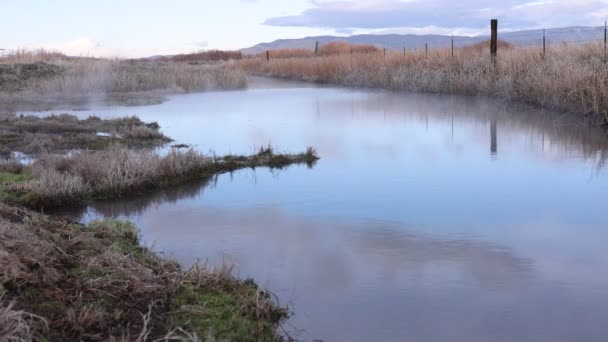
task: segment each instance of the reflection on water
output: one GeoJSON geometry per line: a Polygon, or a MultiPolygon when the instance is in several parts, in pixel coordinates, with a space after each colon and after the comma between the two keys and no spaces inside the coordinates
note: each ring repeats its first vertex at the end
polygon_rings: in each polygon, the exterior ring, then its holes
{"type": "Polygon", "coordinates": [[[137,114],[145,120],[156,120],[175,140],[219,153],[248,153],[257,145],[270,142],[282,150],[297,151],[309,145],[317,148],[322,158],[314,168],[292,167],[282,171],[246,170],[133,198],[97,202],[78,212],[64,213],[86,221],[101,217],[130,218],[141,228],[144,241],[187,265],[200,258],[213,264],[228,261],[237,263],[241,277],[252,276],[294,308],[291,331],[304,340],[360,341],[605,341],[608,333],[605,323],[608,312],[608,255],[605,251],[608,232],[604,214],[608,187],[608,176],[603,168],[608,144],[605,132],[571,124],[571,118],[477,98],[362,91],[324,87],[318,88],[266,81],[246,91],[197,94],[175,97],[158,107],[97,109],[75,113],[84,116],[94,113],[110,115],[137,114]]]}

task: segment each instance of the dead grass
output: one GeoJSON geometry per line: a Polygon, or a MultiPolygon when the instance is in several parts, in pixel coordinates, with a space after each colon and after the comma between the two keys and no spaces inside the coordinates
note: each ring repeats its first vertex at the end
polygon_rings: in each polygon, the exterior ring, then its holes
{"type": "Polygon", "coordinates": [[[47,324],[43,318],[23,311],[14,309],[15,302],[4,303],[0,297],[0,341],[15,342],[25,342],[34,341],[34,332],[31,326],[39,326],[40,331],[44,332],[47,324]]]}
{"type": "Polygon", "coordinates": [[[335,55],[316,58],[299,58],[271,59],[269,63],[263,58],[249,58],[240,62],[247,71],[253,74],[358,87],[368,87],[425,92],[492,96],[507,100],[520,101],[565,112],[576,113],[598,125],[608,124],[608,67],[604,62],[603,46],[596,44],[550,46],[548,55],[544,56],[535,48],[500,48],[496,66],[491,61],[488,48],[481,50],[475,47],[457,49],[453,58],[450,50],[431,50],[427,56],[424,51],[407,53],[387,51],[386,57],[383,53],[366,54],[362,53],[335,55]]]}
{"type": "Polygon", "coordinates": [[[29,53],[24,52],[3,59],[0,65],[0,104],[13,105],[24,103],[32,105],[36,104],[70,102],[82,101],[93,97],[97,98],[111,96],[118,94],[148,92],[184,92],[242,88],[246,86],[246,75],[238,64],[229,62],[217,64],[146,60],[116,60],[89,58],[66,58],[62,57],[52,58],[45,53],[38,56],[35,52],[29,53]]]}
{"type": "MultiPolygon", "coordinates": [[[[336,41],[319,46],[318,56],[328,56],[346,54],[376,53],[381,50],[372,45],[362,45],[352,44],[342,41],[336,41]]],[[[315,53],[314,49],[306,49],[299,48],[295,49],[277,49],[269,51],[270,58],[286,58],[309,57],[315,57],[315,53]]],[[[257,55],[258,58],[266,59],[266,51],[257,55]]]]}
{"type": "Polygon", "coordinates": [[[242,58],[242,53],[239,51],[232,51],[210,50],[211,51],[196,52],[198,53],[182,54],[176,55],[169,57],[163,57],[159,59],[162,61],[184,62],[195,63],[203,63],[224,61],[233,60],[237,60],[242,58]]]}
{"type": "Polygon", "coordinates": [[[129,117],[105,120],[94,117],[90,117],[84,120],[80,120],[74,116],[65,114],[48,116],[43,118],[34,116],[18,116],[11,114],[0,115],[0,141],[3,153],[20,152],[34,155],[44,153],[61,152],[76,149],[90,149],[99,150],[116,143],[131,146],[155,146],[165,144],[171,140],[160,132],[158,124],[154,123],[144,123],[136,117],[129,117]]]}
{"type": "Polygon", "coordinates": [[[235,279],[227,267],[215,271],[197,266],[186,272],[175,263],[161,258],[139,245],[137,230],[132,224],[115,220],[100,221],[84,226],[21,209],[0,204],[0,278],[4,297],[0,304],[0,341],[75,340],[98,341],[116,340],[125,341],[186,340],[188,336],[193,337],[246,341],[273,340],[276,336],[276,329],[287,313],[253,284],[235,279]],[[221,316],[230,310],[232,319],[221,316]],[[219,305],[206,305],[200,298],[219,305]],[[230,325],[230,331],[223,330],[230,325]]]}
{"type": "Polygon", "coordinates": [[[30,167],[33,180],[6,186],[14,193],[19,194],[18,198],[24,199],[25,203],[20,204],[38,208],[47,208],[78,204],[89,198],[109,198],[211,177],[218,174],[235,171],[239,169],[260,167],[283,168],[293,164],[305,164],[312,166],[319,159],[314,149],[308,148],[304,154],[278,154],[270,147],[261,148],[258,153],[250,156],[208,156],[191,149],[185,150],[174,149],[163,156],[151,150],[133,150],[115,145],[106,150],[73,152],[69,155],[43,155],[30,167]]]}

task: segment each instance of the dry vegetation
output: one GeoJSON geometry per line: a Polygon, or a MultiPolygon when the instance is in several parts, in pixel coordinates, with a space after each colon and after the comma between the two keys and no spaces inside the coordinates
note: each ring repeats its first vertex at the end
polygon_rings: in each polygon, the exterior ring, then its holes
{"type": "Polygon", "coordinates": [[[116,60],[89,58],[72,58],[44,51],[30,52],[21,51],[0,59],[0,103],[4,104],[73,101],[87,97],[129,93],[158,91],[181,92],[241,88],[246,86],[246,76],[241,67],[233,63],[211,64],[200,64],[171,61],[136,60],[116,60]]]}
{"type": "MultiPolygon", "coordinates": [[[[249,58],[240,62],[247,71],[252,74],[359,87],[372,87],[401,90],[470,95],[486,95],[508,100],[520,101],[544,107],[583,115],[595,124],[604,125],[608,124],[608,65],[604,63],[604,48],[598,44],[552,46],[545,57],[536,49],[519,47],[515,48],[503,43],[496,64],[492,63],[489,54],[489,43],[456,50],[453,58],[450,50],[432,50],[427,54],[423,51],[403,53],[394,51],[371,53],[353,53],[316,57],[271,58],[268,63],[265,58],[249,58]]],[[[271,55],[281,56],[281,51],[273,51],[271,55]]]]}
{"type": "Polygon", "coordinates": [[[197,179],[205,179],[221,173],[230,172],[240,169],[262,167],[281,168],[294,164],[304,164],[313,165],[318,159],[315,151],[310,148],[303,154],[276,154],[269,148],[263,148],[256,154],[249,156],[208,156],[193,150],[182,151],[175,149],[164,155],[148,150],[131,150],[124,147],[114,146],[102,151],[85,151],[75,152],[68,155],[52,155],[42,156],[29,167],[23,180],[0,185],[0,200],[5,187],[5,201],[37,208],[47,208],[81,204],[84,200],[92,198],[110,198],[136,192],[173,185],[197,179]]]}
{"type": "Polygon", "coordinates": [[[136,117],[130,117],[105,120],[93,116],[81,121],[76,117],[68,114],[54,115],[42,118],[34,116],[19,116],[12,114],[0,115],[0,156],[8,156],[12,152],[20,152],[32,155],[46,153],[66,151],[76,149],[89,149],[100,150],[116,143],[134,147],[153,146],[165,144],[171,140],[160,133],[158,123],[144,123],[136,117]]]}
{"type": "MultiPolygon", "coordinates": [[[[277,154],[269,147],[264,147],[251,156],[207,156],[193,150],[174,149],[163,155],[148,149],[133,149],[116,144],[98,151],[84,150],[63,154],[43,154],[29,166],[13,160],[0,161],[0,341],[78,340],[83,341],[271,341],[280,340],[276,330],[288,314],[267,291],[259,289],[252,280],[239,280],[232,276],[232,268],[227,266],[212,270],[196,265],[188,270],[182,270],[177,263],[162,258],[140,245],[136,228],[130,223],[113,220],[93,222],[87,226],[36,213],[23,207],[47,208],[77,204],[94,197],[113,198],[124,194],[209,178],[221,173],[247,167],[254,168],[260,166],[281,168],[294,163],[314,164],[318,158],[312,148],[301,154],[277,154]]],[[[135,118],[104,120],[94,117],[82,121],[66,114],[44,118],[7,116],[4,127],[15,131],[20,137],[28,133],[61,134],[91,134],[100,130],[115,132],[129,139],[159,139],[158,124],[146,124],[135,118]]]]}
{"type": "MultiPolygon", "coordinates": [[[[360,45],[350,44],[346,42],[337,41],[326,44],[319,47],[318,55],[323,56],[342,55],[340,54],[375,53],[381,50],[372,45],[360,45]]],[[[295,49],[285,49],[269,50],[269,58],[286,58],[309,57],[315,57],[315,51],[310,49],[297,48],[295,49]]],[[[266,52],[257,55],[258,58],[266,58],[266,52]]]]}
{"type": "Polygon", "coordinates": [[[158,59],[162,61],[187,62],[195,63],[206,62],[217,62],[222,61],[237,60],[242,58],[242,53],[239,51],[231,51],[211,50],[202,52],[187,54],[181,54],[168,57],[162,57],[158,59]]]}
{"type": "Polygon", "coordinates": [[[251,281],[241,281],[234,278],[229,267],[210,270],[196,266],[186,271],[174,262],[162,259],[145,248],[139,246],[137,229],[129,223],[111,220],[94,222],[86,226],[42,215],[26,210],[0,204],[0,341],[53,341],[64,340],[97,341],[169,341],[190,340],[271,341],[277,339],[276,328],[287,315],[286,310],[278,306],[268,293],[260,289],[251,281]]]}

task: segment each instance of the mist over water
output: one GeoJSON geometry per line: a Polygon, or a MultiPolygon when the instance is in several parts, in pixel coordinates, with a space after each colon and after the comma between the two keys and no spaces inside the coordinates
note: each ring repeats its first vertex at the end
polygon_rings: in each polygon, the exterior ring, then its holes
{"type": "Polygon", "coordinates": [[[247,170],[136,197],[92,203],[87,209],[63,213],[87,221],[102,217],[117,217],[133,220],[141,230],[144,242],[188,265],[199,259],[214,265],[225,261],[237,263],[239,276],[252,278],[277,294],[282,303],[291,304],[295,315],[290,321],[290,333],[306,340],[358,341],[604,341],[608,333],[608,256],[605,252],[608,230],[604,215],[608,190],[608,175],[604,167],[608,141],[605,132],[569,124],[565,116],[478,98],[365,91],[255,79],[248,90],[171,96],[165,103],[143,107],[97,107],[72,113],[79,116],[97,115],[104,117],[136,115],[145,121],[158,121],[166,135],[204,151],[220,153],[252,153],[255,146],[270,143],[282,151],[299,152],[312,145],[322,158],[314,168],[294,167],[279,171],[247,170]]]}

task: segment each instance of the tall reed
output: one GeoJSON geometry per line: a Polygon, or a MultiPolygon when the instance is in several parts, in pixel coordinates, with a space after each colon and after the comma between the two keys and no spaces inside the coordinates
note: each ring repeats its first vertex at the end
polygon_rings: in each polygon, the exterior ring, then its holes
{"type": "Polygon", "coordinates": [[[558,46],[552,46],[545,57],[538,49],[520,47],[514,48],[508,46],[500,50],[495,65],[491,61],[488,49],[465,48],[456,50],[452,58],[450,49],[437,49],[428,51],[414,51],[405,53],[393,51],[374,53],[354,53],[306,58],[307,57],[266,60],[262,58],[250,58],[240,62],[246,71],[253,74],[358,87],[370,87],[425,92],[492,96],[507,100],[521,101],[552,109],[584,115],[596,124],[608,124],[608,65],[604,63],[603,45],[597,44],[575,45],[563,44],[558,46]]]}

